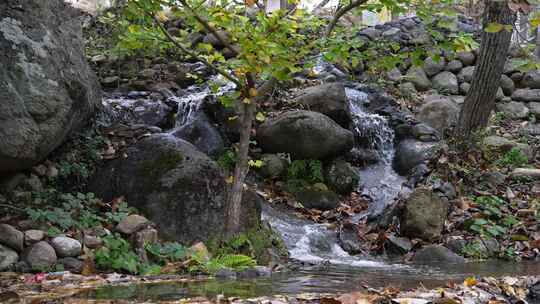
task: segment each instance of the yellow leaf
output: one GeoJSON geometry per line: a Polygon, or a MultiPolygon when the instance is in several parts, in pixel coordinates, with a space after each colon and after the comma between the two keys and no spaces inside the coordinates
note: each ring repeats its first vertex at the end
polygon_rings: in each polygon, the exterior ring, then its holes
{"type": "Polygon", "coordinates": [[[465,286],[469,287],[474,286],[478,283],[476,279],[477,278],[471,277],[469,277],[465,279],[464,284],[465,286]]]}
{"type": "Polygon", "coordinates": [[[266,119],[265,115],[261,112],[258,112],[256,115],[256,120],[260,122],[264,122],[266,119]]]}
{"type": "Polygon", "coordinates": [[[228,184],[232,184],[234,182],[234,178],[233,176],[229,176],[226,180],[227,185],[228,184]]]}
{"type": "Polygon", "coordinates": [[[258,93],[256,89],[255,88],[251,88],[250,87],[249,92],[250,97],[254,97],[257,96],[258,93]]]}
{"type": "Polygon", "coordinates": [[[247,98],[244,98],[243,101],[244,104],[251,104],[251,100],[247,98]]]}

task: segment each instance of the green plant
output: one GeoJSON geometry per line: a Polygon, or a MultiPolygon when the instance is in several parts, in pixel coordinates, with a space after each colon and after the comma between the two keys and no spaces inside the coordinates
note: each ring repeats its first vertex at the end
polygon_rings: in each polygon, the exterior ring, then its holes
{"type": "Polygon", "coordinates": [[[515,147],[506,153],[505,153],[503,157],[495,162],[496,165],[501,166],[519,167],[527,164],[528,162],[528,157],[524,154],[522,152],[519,148],[515,147]]]}
{"type": "Polygon", "coordinates": [[[103,238],[104,246],[95,251],[95,260],[97,266],[103,269],[112,269],[118,271],[124,271],[135,274],[141,273],[142,267],[138,257],[133,250],[130,244],[118,234],[112,234],[114,235],[109,235],[103,238]]]}
{"type": "Polygon", "coordinates": [[[293,160],[291,164],[288,169],[288,179],[295,180],[302,180],[311,183],[320,183],[324,182],[322,170],[322,165],[321,161],[317,160],[293,160]]]}
{"type": "Polygon", "coordinates": [[[167,261],[180,261],[188,257],[189,251],[187,248],[180,244],[175,242],[171,242],[167,243],[161,243],[149,244],[144,247],[154,258],[158,260],[158,262],[163,263],[167,261]]]}
{"type": "Polygon", "coordinates": [[[480,241],[476,240],[469,242],[461,249],[461,253],[465,256],[473,259],[480,260],[486,259],[489,257],[485,249],[485,247],[480,241]]]}
{"type": "Polygon", "coordinates": [[[237,159],[235,152],[231,149],[227,149],[218,159],[217,162],[220,166],[222,168],[226,170],[231,170],[235,167],[237,159]]]}
{"type": "Polygon", "coordinates": [[[475,218],[470,221],[468,227],[470,230],[475,232],[482,236],[498,238],[506,234],[508,230],[520,223],[515,216],[508,214],[508,206],[504,199],[493,195],[489,196],[481,196],[476,198],[475,201],[480,211],[481,217],[475,218]]]}
{"type": "Polygon", "coordinates": [[[222,269],[228,268],[233,270],[240,271],[250,267],[256,266],[256,261],[252,258],[248,256],[244,255],[236,254],[226,254],[211,259],[207,261],[199,258],[195,255],[193,257],[197,264],[191,267],[189,271],[194,272],[215,273],[222,269]]]}
{"type": "Polygon", "coordinates": [[[123,201],[116,206],[116,210],[106,212],[105,215],[106,219],[109,224],[118,224],[130,214],[136,212],[136,209],[128,206],[127,202],[123,201]]]}

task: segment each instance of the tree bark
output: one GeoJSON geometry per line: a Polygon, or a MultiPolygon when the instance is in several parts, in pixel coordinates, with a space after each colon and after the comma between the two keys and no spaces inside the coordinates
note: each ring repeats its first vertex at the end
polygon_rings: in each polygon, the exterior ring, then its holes
{"type": "Polygon", "coordinates": [[[535,54],[537,59],[540,59],[540,26],[538,26],[536,30],[536,35],[535,44],[536,42],[535,54]]]}
{"type": "MultiPolygon", "coordinates": [[[[480,51],[470,89],[460,113],[456,130],[456,135],[464,139],[469,138],[474,131],[486,127],[488,122],[489,117],[494,107],[496,94],[499,87],[500,80],[504,67],[513,32],[504,29],[496,33],[482,32],[480,51]]],[[[515,13],[509,9],[507,0],[503,1],[491,0],[486,0],[483,18],[484,28],[490,23],[496,23],[504,25],[513,25],[515,18],[515,13]]]]}

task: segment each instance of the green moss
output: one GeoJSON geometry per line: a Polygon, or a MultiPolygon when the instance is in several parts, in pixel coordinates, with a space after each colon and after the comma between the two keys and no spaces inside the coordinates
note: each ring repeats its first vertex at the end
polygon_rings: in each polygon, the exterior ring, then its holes
{"type": "Polygon", "coordinates": [[[183,160],[183,154],[176,152],[170,152],[161,154],[158,158],[150,160],[145,161],[142,166],[142,173],[149,178],[154,179],[158,179],[163,173],[173,169],[183,160]]]}

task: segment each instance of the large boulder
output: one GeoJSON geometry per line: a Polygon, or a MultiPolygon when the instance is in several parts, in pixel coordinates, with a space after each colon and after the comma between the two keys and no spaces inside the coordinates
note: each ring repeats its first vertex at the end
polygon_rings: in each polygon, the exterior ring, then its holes
{"type": "Polygon", "coordinates": [[[462,62],[464,66],[469,66],[474,65],[476,59],[474,53],[470,52],[458,52],[456,55],[457,58],[462,62]]]}
{"type": "Polygon", "coordinates": [[[540,70],[532,70],[534,71],[530,71],[525,74],[522,80],[522,84],[526,87],[533,89],[540,89],[540,70]]]}
{"type": "Polygon", "coordinates": [[[57,261],[57,256],[55,251],[53,247],[44,241],[39,241],[41,242],[36,243],[29,247],[27,247],[23,253],[23,258],[25,262],[29,265],[32,270],[46,271],[52,268],[57,261]]]}
{"type": "Polygon", "coordinates": [[[459,93],[459,89],[457,77],[453,73],[445,71],[434,76],[432,80],[433,88],[437,90],[440,93],[452,94],[455,95],[459,93]]]}
{"type": "Polygon", "coordinates": [[[475,68],[474,66],[468,66],[464,68],[458,73],[457,78],[459,82],[465,82],[470,83],[472,82],[475,68]]]}
{"type": "Polygon", "coordinates": [[[324,114],[331,118],[344,128],[348,128],[351,121],[351,117],[348,106],[348,101],[344,86],[340,83],[328,83],[308,88],[302,91],[296,99],[297,102],[305,106],[310,110],[324,114]]]}
{"type": "Polygon", "coordinates": [[[0,244],[0,272],[8,270],[13,265],[18,261],[19,257],[19,256],[16,251],[13,250],[0,244]]]}
{"type": "Polygon", "coordinates": [[[496,106],[497,110],[504,113],[505,115],[506,116],[512,119],[523,119],[528,117],[529,113],[529,108],[524,104],[520,102],[516,102],[513,101],[506,103],[498,103],[496,106]]]}
{"type": "Polygon", "coordinates": [[[530,102],[540,102],[540,89],[518,89],[513,92],[512,96],[511,96],[513,100],[519,101],[530,102]]]}
{"type": "Polygon", "coordinates": [[[515,90],[515,85],[513,80],[509,77],[504,74],[501,75],[500,86],[502,90],[506,96],[511,96],[512,94],[515,90]]]}
{"type": "Polygon", "coordinates": [[[334,190],[338,193],[343,194],[348,194],[353,191],[357,189],[360,181],[359,178],[359,171],[349,163],[345,161],[340,159],[336,159],[326,165],[324,169],[324,177],[327,184],[334,190]]]}
{"type": "Polygon", "coordinates": [[[64,141],[71,132],[80,128],[85,124],[100,102],[100,91],[97,79],[85,61],[81,23],[78,12],[60,0],[50,0],[46,1],[34,0],[23,1],[17,0],[0,1],[0,68],[0,137],[0,172],[19,170],[29,168],[44,158],[64,141]]]}
{"type": "Polygon", "coordinates": [[[20,252],[23,250],[24,240],[24,233],[16,229],[12,226],[7,224],[0,224],[0,243],[20,252]]]}
{"type": "MultiPolygon", "coordinates": [[[[221,236],[225,228],[225,216],[228,205],[226,198],[227,188],[225,177],[216,163],[190,143],[170,135],[162,134],[155,134],[140,141],[126,151],[127,158],[112,161],[96,173],[89,186],[90,190],[107,200],[123,195],[129,204],[139,210],[150,220],[156,224],[160,233],[163,238],[188,243],[216,238],[221,236]]],[[[246,192],[242,204],[242,223],[245,230],[259,225],[260,215],[260,198],[252,192],[246,192]]]]}
{"type": "Polygon", "coordinates": [[[260,126],[257,132],[257,140],[265,152],[275,153],[280,152],[291,153],[292,157],[296,159],[322,159],[344,153],[350,150],[353,145],[353,133],[343,128],[327,116],[316,112],[300,110],[302,111],[288,111],[275,118],[268,120],[260,126]]]}
{"type": "Polygon", "coordinates": [[[403,175],[409,174],[413,168],[422,163],[432,158],[436,153],[439,150],[440,146],[437,142],[424,142],[412,139],[405,139],[399,143],[397,147],[395,156],[394,161],[395,168],[397,172],[403,175]]]}
{"type": "Polygon", "coordinates": [[[401,220],[401,233],[410,238],[419,238],[426,241],[432,241],[440,238],[442,231],[444,227],[444,223],[447,217],[448,203],[440,198],[438,195],[431,190],[426,188],[416,188],[407,200],[405,204],[401,220]]]}
{"type": "Polygon", "coordinates": [[[423,68],[427,76],[431,77],[437,74],[443,70],[445,69],[446,63],[445,58],[441,57],[436,61],[433,57],[429,57],[424,61],[424,65],[423,68]]]}
{"type": "Polygon", "coordinates": [[[214,124],[212,124],[205,113],[199,112],[192,121],[176,129],[173,133],[174,136],[185,140],[196,146],[199,150],[212,157],[217,157],[221,155],[225,148],[225,143],[221,135],[214,124]]]}
{"type": "Polygon", "coordinates": [[[459,108],[456,103],[449,98],[443,97],[432,99],[421,106],[417,115],[418,120],[422,121],[442,134],[444,134],[444,130],[454,125],[458,118],[459,112],[459,108]]]}

